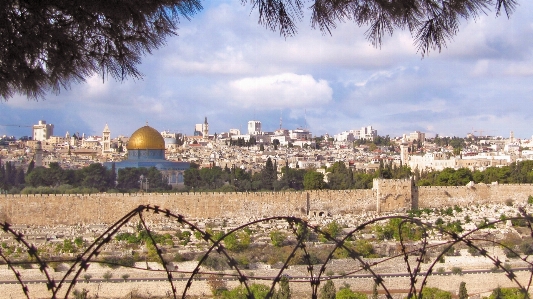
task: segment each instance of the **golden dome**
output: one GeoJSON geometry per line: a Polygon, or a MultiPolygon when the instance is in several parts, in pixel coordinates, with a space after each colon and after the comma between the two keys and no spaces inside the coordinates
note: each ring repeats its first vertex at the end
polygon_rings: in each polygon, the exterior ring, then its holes
{"type": "Polygon", "coordinates": [[[127,145],[128,150],[150,149],[165,150],[165,143],[163,138],[159,132],[153,128],[147,125],[140,128],[133,133],[130,138],[127,145]]]}

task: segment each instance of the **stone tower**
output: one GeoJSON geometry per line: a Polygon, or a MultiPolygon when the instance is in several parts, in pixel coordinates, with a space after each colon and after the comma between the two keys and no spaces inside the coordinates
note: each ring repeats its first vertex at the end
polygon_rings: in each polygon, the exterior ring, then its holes
{"type": "Polygon", "coordinates": [[[202,132],[204,140],[205,139],[209,138],[208,137],[208,126],[207,117],[205,117],[203,128],[203,132],[202,132]]]}
{"type": "Polygon", "coordinates": [[[35,150],[34,159],[35,163],[35,167],[39,167],[43,166],[43,154],[41,141],[39,141],[36,143],[35,150]]]}
{"type": "Polygon", "coordinates": [[[106,124],[102,134],[102,154],[109,153],[111,148],[110,133],[110,131],[107,124],[106,124]]]}
{"type": "Polygon", "coordinates": [[[403,166],[410,166],[408,165],[409,157],[409,151],[408,153],[409,146],[405,139],[405,134],[403,139],[402,137],[402,142],[400,145],[400,154],[401,162],[403,166]]]}

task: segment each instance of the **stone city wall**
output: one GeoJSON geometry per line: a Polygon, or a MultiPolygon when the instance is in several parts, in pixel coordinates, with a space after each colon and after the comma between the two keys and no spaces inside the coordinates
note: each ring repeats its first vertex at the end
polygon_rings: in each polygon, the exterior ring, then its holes
{"type": "Polygon", "coordinates": [[[257,219],[275,216],[288,216],[305,217],[309,215],[323,216],[337,214],[354,214],[366,211],[375,211],[375,198],[373,190],[344,190],[340,191],[324,190],[325,191],[291,192],[220,193],[214,192],[208,193],[132,194],[50,195],[6,195],[0,197],[0,221],[6,221],[12,224],[43,225],[62,225],[107,224],[113,223],[140,205],[158,206],[189,218],[236,218],[257,219]]]}
{"type": "Polygon", "coordinates": [[[418,200],[414,201],[418,203],[418,208],[437,208],[456,205],[465,206],[476,204],[501,203],[505,203],[509,201],[523,203],[527,202],[528,196],[533,195],[533,184],[494,185],[477,184],[470,186],[452,186],[440,187],[436,186],[426,187],[418,187],[417,192],[418,200]]]}
{"type": "Polygon", "coordinates": [[[376,179],[372,190],[330,190],[291,192],[219,193],[215,192],[191,193],[153,194],[149,193],[129,194],[112,193],[108,194],[74,195],[8,195],[0,196],[0,221],[6,221],[12,224],[43,225],[64,225],[107,224],[113,223],[140,205],[158,206],[189,218],[222,218],[257,219],[275,216],[294,216],[299,217],[356,214],[369,211],[388,212],[401,212],[414,208],[434,208],[457,205],[462,206],[477,204],[515,202],[526,202],[529,195],[533,195],[533,185],[479,185],[455,187],[414,187],[411,180],[388,180],[376,179]]]}
{"type": "Polygon", "coordinates": [[[373,179],[373,188],[376,192],[376,203],[378,212],[391,212],[404,211],[410,209],[412,205],[413,193],[413,181],[409,179],[390,180],[384,179],[373,179]]]}

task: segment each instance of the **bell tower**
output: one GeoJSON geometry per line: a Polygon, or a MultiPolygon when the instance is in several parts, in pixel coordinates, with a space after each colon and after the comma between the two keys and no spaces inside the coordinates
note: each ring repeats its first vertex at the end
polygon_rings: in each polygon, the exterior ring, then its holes
{"type": "Polygon", "coordinates": [[[102,134],[102,154],[104,154],[109,153],[111,148],[110,147],[111,143],[110,138],[110,131],[107,124],[106,124],[102,134]]]}
{"type": "Polygon", "coordinates": [[[203,128],[203,139],[207,140],[208,138],[208,123],[207,118],[206,116],[204,121],[203,128]]]}

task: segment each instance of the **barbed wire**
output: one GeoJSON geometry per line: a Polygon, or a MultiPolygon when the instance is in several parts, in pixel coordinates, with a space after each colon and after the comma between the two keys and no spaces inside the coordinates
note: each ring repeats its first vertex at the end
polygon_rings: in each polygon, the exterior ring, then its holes
{"type": "MultiPolygon", "coordinates": [[[[97,259],[104,246],[112,241],[114,236],[127,224],[138,218],[138,223],[146,233],[166,274],[173,298],[185,298],[197,276],[203,274],[231,277],[235,278],[244,286],[249,298],[254,298],[249,282],[251,278],[255,280],[269,280],[271,284],[266,298],[270,298],[275,294],[276,286],[281,280],[298,250],[303,251],[303,258],[308,275],[305,280],[310,284],[311,298],[317,298],[320,284],[325,280],[338,279],[364,271],[371,277],[376,285],[381,287],[387,298],[392,298],[391,292],[387,287],[383,275],[375,270],[379,265],[395,259],[403,258],[409,277],[409,281],[407,298],[416,297],[421,298],[422,291],[437,264],[454,245],[462,244],[490,260],[494,267],[505,275],[523,292],[527,293],[533,280],[533,263],[528,260],[529,255],[520,256],[516,249],[493,238],[476,236],[477,232],[508,220],[513,221],[524,221],[531,237],[533,237],[532,218],[524,208],[518,208],[518,216],[483,223],[472,230],[461,234],[438,225],[409,216],[388,216],[378,217],[360,224],[340,238],[332,234],[326,229],[310,224],[305,219],[289,216],[270,217],[249,222],[229,230],[221,235],[214,236],[207,230],[203,230],[180,214],[176,214],[167,209],[162,209],[158,206],[140,205],[119,219],[99,236],[80,254],[74,259],[61,261],[73,263],[58,283],[48,272],[51,261],[45,261],[39,255],[38,249],[27,241],[22,233],[15,231],[8,222],[0,223],[0,228],[5,232],[12,235],[21,247],[25,247],[31,262],[23,262],[11,261],[0,247],[0,257],[14,274],[26,298],[31,299],[29,290],[16,266],[29,263],[37,264],[46,281],[47,288],[52,299],[60,298],[60,290],[66,288],[64,298],[68,298],[79,279],[82,272],[87,270],[90,262],[106,264],[115,264],[97,259]],[[225,245],[225,240],[231,235],[258,224],[272,221],[286,221],[290,231],[296,238],[296,242],[275,277],[252,277],[246,275],[225,245]],[[190,275],[180,295],[174,283],[175,279],[173,273],[182,271],[169,270],[169,263],[163,256],[162,244],[158,244],[157,239],[145,220],[146,212],[173,220],[197,234],[210,245],[190,275]],[[350,246],[350,240],[357,240],[357,234],[362,233],[366,228],[394,219],[400,223],[397,228],[400,253],[394,254],[377,261],[369,262],[354,247],[350,246]],[[504,266],[497,256],[491,256],[479,243],[501,247],[511,255],[515,256],[528,265],[529,279],[527,284],[521,284],[512,268],[504,266]],[[361,266],[343,275],[333,276],[325,275],[327,263],[334,258],[334,254],[337,250],[346,252],[346,256],[355,261],[361,266]],[[333,248],[324,249],[330,251],[325,260],[318,264],[313,262],[306,240],[311,231],[332,244],[333,248]],[[200,271],[212,253],[222,254],[229,266],[235,270],[236,274],[205,272],[200,271]],[[436,231],[446,237],[447,241],[439,244],[429,244],[429,231],[436,231]],[[421,239],[414,241],[408,235],[416,231],[421,239]],[[428,252],[439,248],[438,254],[431,260],[428,252]],[[430,260],[428,270],[422,271],[422,264],[430,260]],[[417,256],[413,263],[409,256],[417,256]]],[[[148,271],[162,271],[131,266],[125,267],[148,271]]]]}

